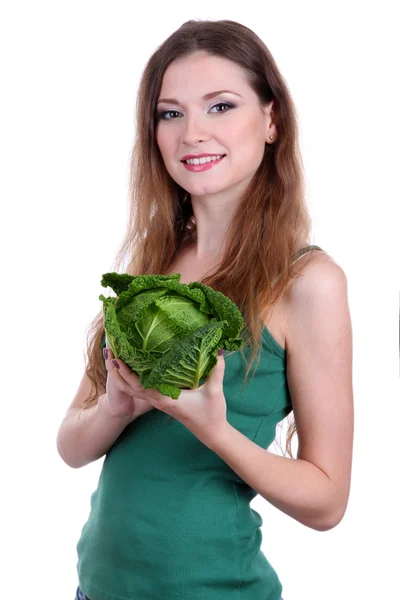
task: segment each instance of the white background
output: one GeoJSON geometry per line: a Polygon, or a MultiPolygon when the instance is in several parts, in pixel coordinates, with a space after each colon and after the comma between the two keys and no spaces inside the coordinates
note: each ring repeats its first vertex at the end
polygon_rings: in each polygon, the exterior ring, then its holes
{"type": "Polygon", "coordinates": [[[73,600],[77,584],[75,547],[89,511],[91,493],[95,490],[103,459],[77,471],[66,466],[56,451],[56,432],[83,376],[85,331],[100,308],[101,275],[111,269],[125,230],[128,202],[128,164],[134,133],[134,110],[138,83],[146,61],[157,46],[185,21],[192,18],[237,20],[253,29],[267,44],[290,88],[300,117],[301,145],[307,176],[309,206],[313,220],[313,239],[341,265],[347,275],[354,340],[355,443],[351,496],[345,518],[335,529],[322,533],[306,528],[258,497],[251,505],[263,516],[263,550],[282,580],[284,600],[381,600],[400,597],[398,575],[399,505],[398,479],[399,387],[399,148],[398,32],[394,15],[395,2],[171,2],[38,1],[2,3],[0,17],[1,93],[1,214],[2,278],[1,301],[2,360],[1,477],[2,598],[73,600]]]}

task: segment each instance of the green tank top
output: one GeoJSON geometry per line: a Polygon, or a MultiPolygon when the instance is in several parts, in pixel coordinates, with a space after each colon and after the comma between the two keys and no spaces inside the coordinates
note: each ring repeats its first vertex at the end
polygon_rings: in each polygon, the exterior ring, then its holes
{"type": "MultiPolygon", "coordinates": [[[[281,597],[282,585],[276,572],[260,548],[262,540],[262,517],[249,506],[257,493],[228,466],[218,455],[203,444],[178,420],[171,421],[169,415],[155,409],[141,416],[126,427],[105,456],[97,488],[91,496],[91,509],[77,545],[78,562],[77,567],[80,588],[92,600],[277,600],[281,597]]],[[[247,365],[240,351],[225,356],[224,392],[227,404],[227,421],[260,447],[267,449],[275,439],[276,425],[293,410],[286,376],[286,353],[265,327],[263,332],[262,351],[256,372],[252,369],[243,392],[242,385],[247,365]]],[[[322,250],[317,246],[309,246],[296,253],[295,259],[314,249],[322,250]]]]}

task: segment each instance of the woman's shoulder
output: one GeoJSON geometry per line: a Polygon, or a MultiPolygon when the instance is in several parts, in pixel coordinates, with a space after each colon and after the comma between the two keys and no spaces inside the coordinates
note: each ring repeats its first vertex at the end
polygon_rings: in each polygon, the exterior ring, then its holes
{"type": "Polygon", "coordinates": [[[325,251],[311,252],[308,259],[300,267],[301,259],[295,266],[299,265],[299,273],[291,282],[285,294],[284,305],[285,309],[287,326],[286,337],[290,336],[290,324],[296,324],[306,319],[306,315],[325,306],[328,310],[333,300],[345,307],[347,303],[347,279],[343,268],[325,251]]]}
{"type": "MultiPolygon", "coordinates": [[[[332,295],[345,299],[347,294],[347,281],[345,273],[341,267],[327,251],[313,251],[301,255],[295,264],[295,276],[290,282],[279,304],[280,309],[282,333],[285,341],[285,348],[293,330],[293,325],[304,319],[304,315],[315,302],[323,302],[332,295]]],[[[296,252],[301,254],[302,247],[296,252]]]]}
{"type": "Polygon", "coordinates": [[[346,278],[344,271],[342,268],[329,253],[320,249],[320,251],[314,251],[306,254],[307,258],[303,263],[301,259],[296,261],[296,267],[298,267],[298,274],[292,281],[288,289],[290,296],[305,293],[309,293],[314,289],[317,291],[322,286],[346,278]]]}

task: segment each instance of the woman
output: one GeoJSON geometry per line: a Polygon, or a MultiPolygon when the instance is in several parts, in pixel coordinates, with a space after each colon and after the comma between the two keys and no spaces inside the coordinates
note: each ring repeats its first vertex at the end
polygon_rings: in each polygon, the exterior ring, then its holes
{"type": "Polygon", "coordinates": [[[137,376],[120,359],[115,360],[105,339],[102,310],[93,322],[88,343],[88,362],[80,387],[59,430],[57,445],[63,460],[77,468],[105,455],[99,486],[92,496],[90,514],[78,544],[78,598],[97,600],[160,598],[280,600],[283,586],[275,570],[260,549],[262,518],[248,506],[257,494],[299,522],[320,532],[333,528],[343,519],[349,497],[353,440],[352,339],[345,273],[327,253],[309,243],[311,225],[304,199],[304,185],[295,109],[287,87],[267,47],[251,30],[233,21],[188,21],[158,48],[145,67],[139,90],[137,110],[137,137],[132,157],[131,212],[125,239],[116,261],[120,267],[126,255],[130,262],[124,271],[133,275],[181,273],[181,282],[200,281],[226,294],[238,305],[245,319],[243,350],[220,357],[208,380],[197,390],[184,390],[177,401],[142,387],[137,376]],[[293,411],[298,437],[297,459],[289,447],[295,428],[288,430],[287,456],[278,456],[266,451],[275,438],[277,424],[293,411]]]}

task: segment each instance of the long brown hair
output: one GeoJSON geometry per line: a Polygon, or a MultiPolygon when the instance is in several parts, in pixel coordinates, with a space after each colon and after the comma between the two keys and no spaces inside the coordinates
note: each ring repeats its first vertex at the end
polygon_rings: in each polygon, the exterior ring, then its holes
{"type": "MultiPolygon", "coordinates": [[[[136,111],[136,137],[131,156],[129,217],[124,240],[114,262],[113,271],[132,274],[164,274],[180,250],[195,239],[196,226],[189,194],[173,180],[166,169],[156,141],[156,105],[165,71],[172,62],[198,51],[205,51],[211,55],[229,59],[244,69],[249,84],[264,105],[273,101],[278,137],[273,144],[266,143],[262,161],[237,209],[227,232],[225,252],[217,269],[201,281],[226,295],[237,304],[244,317],[244,336],[253,351],[246,371],[245,382],[253,365],[258,361],[262,344],[262,329],[276,303],[281,299],[292,279],[299,276],[312,255],[292,265],[292,258],[302,243],[309,244],[311,223],[304,196],[305,190],[303,163],[299,149],[297,115],[288,87],[267,47],[254,32],[242,24],[228,20],[191,20],[186,22],[160,45],[146,64],[139,87],[136,111]]],[[[101,341],[104,331],[102,308],[89,327],[87,338],[87,357],[86,372],[94,386],[94,391],[85,403],[85,408],[97,403],[100,387],[105,389],[107,374],[101,352],[101,341]]],[[[287,433],[286,452],[293,458],[290,442],[297,429],[293,420],[287,433]]]]}

